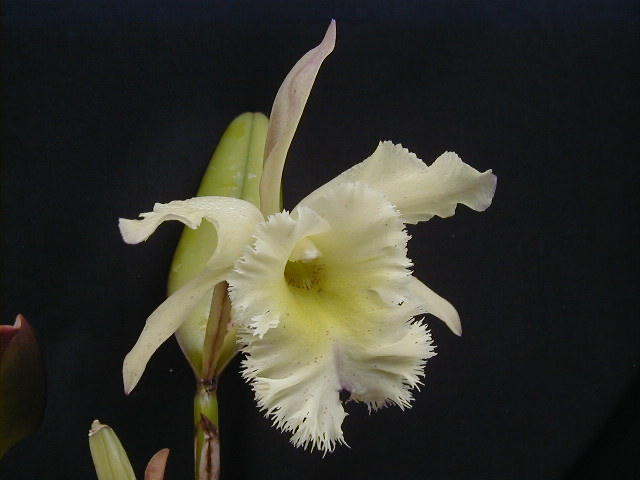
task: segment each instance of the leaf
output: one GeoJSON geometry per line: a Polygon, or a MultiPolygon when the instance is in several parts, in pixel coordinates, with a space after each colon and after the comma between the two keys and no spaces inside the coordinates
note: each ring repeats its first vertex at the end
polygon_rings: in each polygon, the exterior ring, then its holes
{"type": "Polygon", "coordinates": [[[0,459],[13,446],[21,440],[34,433],[39,427],[43,418],[46,400],[46,379],[43,359],[33,329],[23,315],[18,315],[13,326],[5,325],[0,325],[0,459]]]}

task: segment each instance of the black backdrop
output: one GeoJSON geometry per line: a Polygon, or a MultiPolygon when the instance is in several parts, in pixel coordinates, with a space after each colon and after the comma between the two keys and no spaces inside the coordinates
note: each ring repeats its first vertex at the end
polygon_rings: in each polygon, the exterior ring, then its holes
{"type": "Polygon", "coordinates": [[[168,224],[143,246],[126,246],[119,238],[116,218],[148,211],[154,202],[192,197],[212,151],[227,124],[242,111],[268,111],[279,84],[297,59],[320,41],[331,18],[338,20],[338,46],[323,66],[291,150],[285,180],[286,206],[290,208],[311,190],[371,153],[380,139],[399,141],[429,163],[445,150],[453,150],[477,169],[493,168],[500,179],[493,207],[481,215],[460,207],[455,218],[434,220],[411,229],[415,274],[459,308],[465,334],[457,339],[439,321],[430,321],[439,355],[429,362],[425,384],[410,411],[389,408],[369,416],[362,405],[349,405],[344,429],[350,445],[324,457],[295,448],[259,412],[234,363],[221,381],[222,478],[513,479],[630,478],[640,455],[629,439],[637,436],[639,330],[637,301],[637,200],[631,190],[638,181],[638,64],[640,15],[638,1],[383,2],[221,1],[5,1],[3,7],[3,322],[23,312],[37,331],[48,367],[49,399],[44,423],[38,434],[9,451],[0,469],[5,479],[93,478],[86,433],[94,417],[115,427],[139,473],[156,450],[171,447],[168,479],[190,478],[192,377],[173,339],[160,349],[133,395],[122,395],[120,365],[148,315],[163,299],[165,278],[181,228],[168,224]]]}

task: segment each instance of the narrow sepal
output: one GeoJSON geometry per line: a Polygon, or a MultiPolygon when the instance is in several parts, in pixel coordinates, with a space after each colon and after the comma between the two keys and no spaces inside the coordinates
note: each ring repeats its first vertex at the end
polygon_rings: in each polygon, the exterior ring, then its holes
{"type": "Polygon", "coordinates": [[[413,276],[408,286],[412,294],[413,301],[416,309],[413,314],[428,313],[433,315],[444,322],[450,328],[452,332],[459,336],[462,336],[462,327],[459,315],[455,308],[446,300],[432,290],[423,283],[413,276]]]}
{"type": "Polygon", "coordinates": [[[144,328],[137,342],[125,358],[123,365],[123,377],[125,393],[129,394],[138,383],[144,371],[149,360],[158,347],[172,335],[188,317],[192,310],[204,295],[218,283],[223,280],[229,269],[222,269],[207,269],[171,296],[148,318],[144,328]]]}
{"type": "Polygon", "coordinates": [[[270,117],[270,122],[265,149],[265,160],[261,188],[262,210],[266,217],[280,211],[280,201],[281,179],[286,157],[299,122],[321,64],[334,49],[336,37],[336,22],[332,20],[321,44],[304,55],[295,65],[283,82],[276,95],[270,117]]]}

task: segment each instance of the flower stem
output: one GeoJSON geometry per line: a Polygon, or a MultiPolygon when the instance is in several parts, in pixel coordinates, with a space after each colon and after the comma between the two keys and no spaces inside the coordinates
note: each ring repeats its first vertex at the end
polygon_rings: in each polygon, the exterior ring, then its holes
{"type": "Polygon", "coordinates": [[[197,480],[218,480],[220,477],[220,447],[218,427],[218,422],[217,381],[210,382],[203,381],[199,382],[194,402],[194,422],[196,434],[195,439],[196,474],[197,480]]]}
{"type": "Polygon", "coordinates": [[[214,287],[212,297],[203,350],[202,376],[198,383],[194,404],[196,474],[198,480],[218,480],[220,475],[220,454],[218,406],[217,395],[218,376],[216,374],[216,368],[222,345],[228,329],[231,308],[227,282],[221,282],[214,287]]]}

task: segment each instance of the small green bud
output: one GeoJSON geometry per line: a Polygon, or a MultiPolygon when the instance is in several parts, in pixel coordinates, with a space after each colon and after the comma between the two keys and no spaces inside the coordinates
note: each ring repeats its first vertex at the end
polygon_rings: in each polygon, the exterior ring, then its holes
{"type": "Polygon", "coordinates": [[[89,444],[98,480],[135,480],[136,478],[126,452],[114,431],[107,425],[103,425],[96,419],[92,424],[89,434],[89,444]]]}

